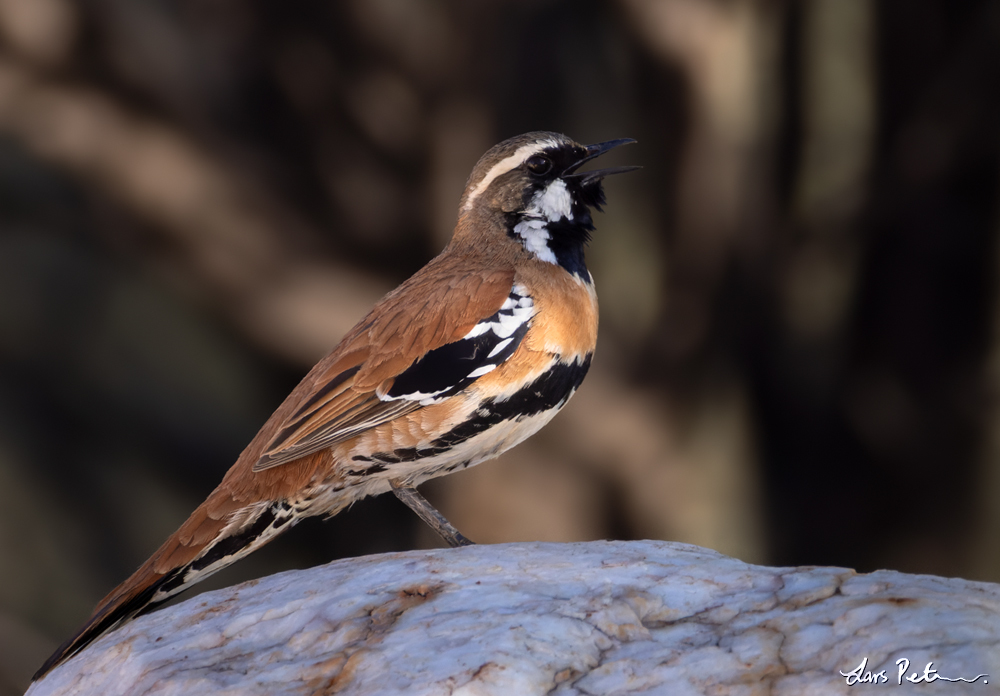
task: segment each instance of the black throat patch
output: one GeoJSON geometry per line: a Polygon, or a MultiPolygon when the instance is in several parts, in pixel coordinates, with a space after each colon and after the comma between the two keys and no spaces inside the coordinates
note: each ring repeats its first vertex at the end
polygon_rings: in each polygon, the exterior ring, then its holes
{"type": "Polygon", "coordinates": [[[506,229],[509,236],[523,244],[528,249],[544,260],[557,263],[568,272],[589,283],[590,278],[585,259],[585,246],[590,241],[594,226],[590,208],[601,210],[605,200],[602,184],[598,179],[582,185],[571,180],[566,184],[571,203],[570,208],[571,214],[554,220],[545,216],[543,210],[536,208],[535,196],[542,192],[551,182],[528,189],[525,193],[524,210],[507,215],[506,229]],[[545,251],[551,253],[551,257],[545,259],[545,251]]]}

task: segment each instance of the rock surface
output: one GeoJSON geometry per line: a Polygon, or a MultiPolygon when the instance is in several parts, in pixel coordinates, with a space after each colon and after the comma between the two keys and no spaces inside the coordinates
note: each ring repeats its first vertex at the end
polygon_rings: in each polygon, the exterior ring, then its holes
{"type": "Polygon", "coordinates": [[[140,618],[98,641],[29,689],[30,696],[62,694],[112,696],[119,694],[235,695],[348,694],[468,695],[507,694],[725,694],[998,693],[1000,674],[1000,585],[882,571],[864,575],[834,567],[776,568],[753,566],[700,548],[674,543],[648,541],[514,544],[391,554],[344,560],[316,568],[285,573],[204,595],[140,618]],[[942,677],[976,679],[976,683],[908,683],[905,676],[923,675],[928,662],[942,677]],[[868,658],[859,675],[881,683],[853,685],[848,675],[868,658]],[[896,660],[910,661],[900,687],[896,660]]]}

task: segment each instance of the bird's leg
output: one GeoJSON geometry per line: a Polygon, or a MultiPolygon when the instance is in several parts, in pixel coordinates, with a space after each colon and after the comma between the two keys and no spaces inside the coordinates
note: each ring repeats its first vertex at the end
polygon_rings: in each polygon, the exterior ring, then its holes
{"type": "Polygon", "coordinates": [[[390,480],[390,485],[395,496],[404,503],[448,544],[452,547],[456,547],[474,545],[474,543],[463,535],[414,488],[399,481],[390,480]]]}

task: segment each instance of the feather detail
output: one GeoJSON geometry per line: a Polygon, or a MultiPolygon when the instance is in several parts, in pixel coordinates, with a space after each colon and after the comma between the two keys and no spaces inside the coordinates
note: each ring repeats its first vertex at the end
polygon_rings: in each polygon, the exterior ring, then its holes
{"type": "MultiPolygon", "coordinates": [[[[136,572],[99,602],[89,620],[72,636],[60,646],[35,675],[35,680],[118,625],[153,608],[197,582],[251,553],[296,522],[295,511],[289,505],[283,519],[276,514],[265,524],[261,524],[262,515],[276,506],[280,507],[288,494],[301,494],[302,478],[311,478],[318,465],[331,463],[329,456],[314,455],[291,465],[297,475],[284,479],[285,486],[266,486],[275,480],[255,477],[257,485],[241,487],[227,485],[228,475],[219,486],[136,572]]],[[[341,508],[354,500],[346,496],[341,508]]]]}
{"type": "Polygon", "coordinates": [[[430,352],[461,339],[477,324],[496,313],[507,300],[513,284],[513,270],[456,269],[453,257],[439,257],[378,304],[366,318],[347,335],[339,348],[318,365],[289,397],[291,413],[281,419],[253,467],[253,472],[260,472],[332,446],[419,408],[421,399],[385,400],[379,396],[388,392],[396,378],[430,352]]]}

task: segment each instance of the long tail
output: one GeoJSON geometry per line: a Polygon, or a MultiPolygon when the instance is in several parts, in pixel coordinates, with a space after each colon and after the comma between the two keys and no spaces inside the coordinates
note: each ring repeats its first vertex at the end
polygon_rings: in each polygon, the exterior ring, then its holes
{"type": "MultiPolygon", "coordinates": [[[[136,616],[151,610],[182,591],[253,552],[309,514],[307,501],[300,502],[303,488],[319,467],[328,464],[329,453],[317,453],[292,463],[253,475],[242,460],[228,472],[222,482],[172,536],[129,578],[100,601],[87,623],[56,650],[34,675],[32,682],[39,679],[109,631],[136,616]]],[[[328,506],[322,513],[333,514],[337,511],[328,506]]]]}
{"type": "Polygon", "coordinates": [[[250,504],[238,503],[231,492],[220,486],[156,552],[130,577],[100,601],[89,620],[71,637],[59,647],[34,675],[33,680],[37,680],[103,635],[123,623],[154,608],[173,596],[251,553],[293,525],[309,513],[285,499],[258,501],[250,504]]]}

